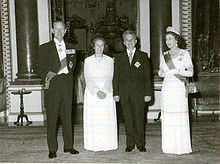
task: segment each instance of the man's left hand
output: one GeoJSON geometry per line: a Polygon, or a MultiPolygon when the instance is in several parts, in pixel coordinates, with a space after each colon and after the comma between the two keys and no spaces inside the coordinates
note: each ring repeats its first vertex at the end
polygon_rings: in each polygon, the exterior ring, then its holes
{"type": "Polygon", "coordinates": [[[145,102],[147,102],[151,101],[151,96],[145,96],[144,99],[145,102]]]}

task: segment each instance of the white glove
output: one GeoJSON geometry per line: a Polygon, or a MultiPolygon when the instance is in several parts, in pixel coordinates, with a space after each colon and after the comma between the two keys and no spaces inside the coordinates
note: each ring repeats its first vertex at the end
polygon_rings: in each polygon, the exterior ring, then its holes
{"type": "Polygon", "coordinates": [[[179,72],[179,69],[173,69],[165,72],[165,76],[170,76],[176,74],[180,73],[179,72]]]}
{"type": "Polygon", "coordinates": [[[173,69],[168,72],[171,74],[179,74],[179,69],[173,69]]]}

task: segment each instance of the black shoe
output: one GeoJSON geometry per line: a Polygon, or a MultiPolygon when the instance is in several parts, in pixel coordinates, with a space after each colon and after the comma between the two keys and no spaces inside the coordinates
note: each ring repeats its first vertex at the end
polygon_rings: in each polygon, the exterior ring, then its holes
{"type": "Polygon", "coordinates": [[[132,150],[132,148],[130,147],[126,147],[125,152],[131,152],[132,150]]]}
{"type": "Polygon", "coordinates": [[[140,147],[138,148],[140,152],[146,152],[146,148],[144,147],[140,147]]]}
{"type": "Polygon", "coordinates": [[[52,159],[52,158],[56,158],[57,157],[56,152],[49,152],[49,153],[48,157],[52,159]]]}
{"type": "Polygon", "coordinates": [[[71,154],[79,154],[79,152],[77,150],[73,149],[64,149],[65,154],[66,153],[69,152],[71,154]]]}

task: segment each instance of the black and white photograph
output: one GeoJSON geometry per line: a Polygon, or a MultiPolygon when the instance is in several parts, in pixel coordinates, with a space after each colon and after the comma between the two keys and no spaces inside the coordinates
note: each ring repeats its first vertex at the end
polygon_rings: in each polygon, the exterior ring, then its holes
{"type": "Polygon", "coordinates": [[[220,11],[219,0],[0,0],[0,163],[39,163],[129,163],[152,164],[220,164],[220,11]]]}

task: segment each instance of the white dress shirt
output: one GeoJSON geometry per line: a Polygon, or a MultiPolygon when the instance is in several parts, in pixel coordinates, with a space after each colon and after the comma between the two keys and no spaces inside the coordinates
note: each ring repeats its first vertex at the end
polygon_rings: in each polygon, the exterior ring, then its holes
{"type": "MultiPolygon", "coordinates": [[[[65,44],[63,40],[60,42],[55,38],[54,37],[54,42],[55,42],[58,54],[60,61],[62,61],[65,57],[66,59],[66,48],[65,44]]],[[[67,66],[65,67],[57,73],[59,75],[63,73],[66,74],[70,73],[69,72],[67,66]]]]}
{"type": "Polygon", "coordinates": [[[132,51],[128,50],[127,48],[127,52],[128,58],[131,51],[132,52],[132,59],[133,59],[136,49],[135,47],[132,51]]]}

